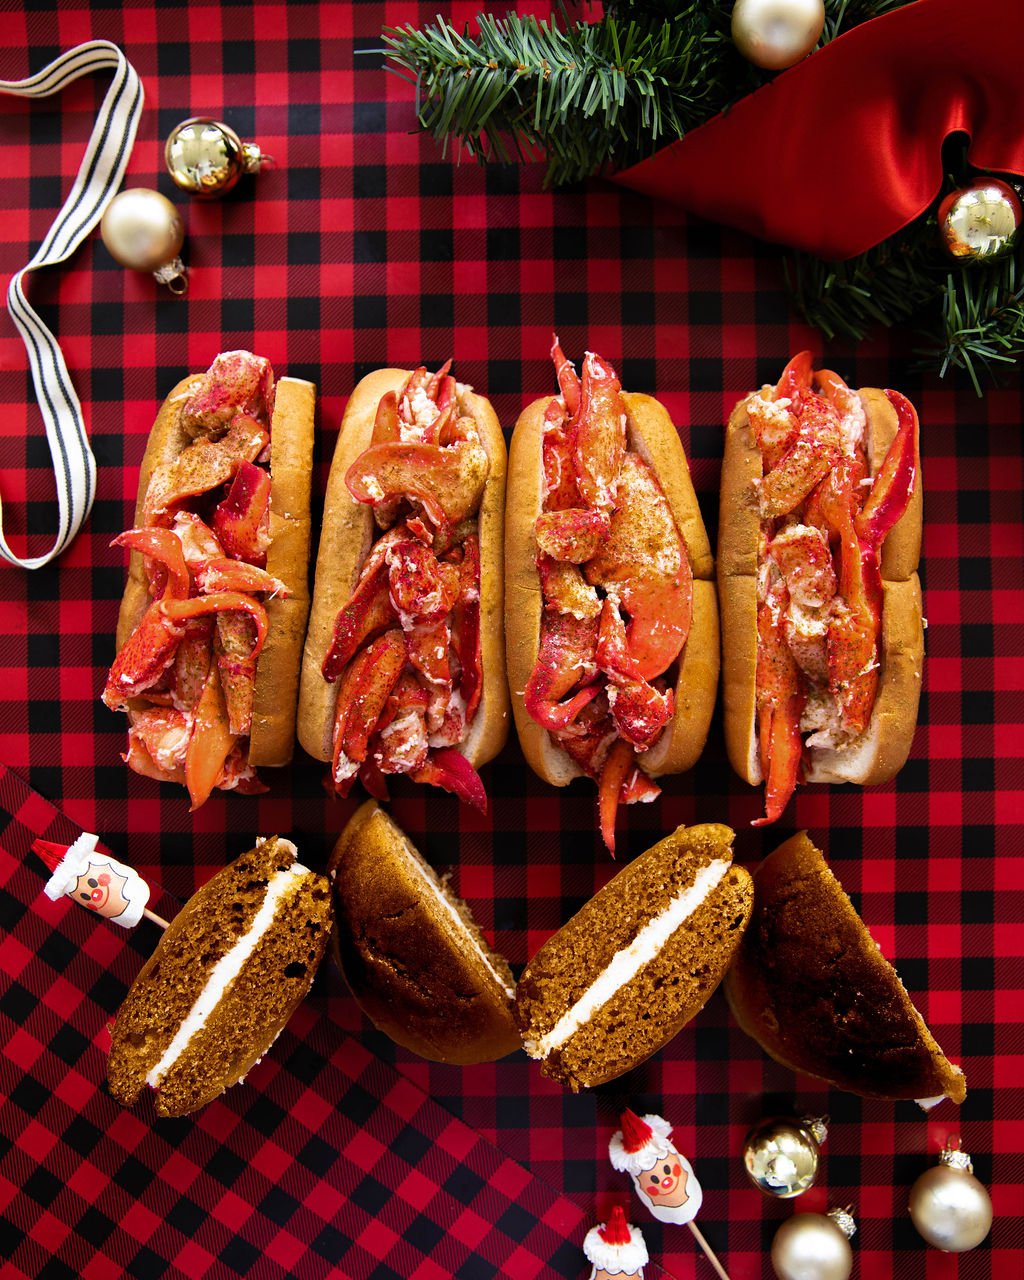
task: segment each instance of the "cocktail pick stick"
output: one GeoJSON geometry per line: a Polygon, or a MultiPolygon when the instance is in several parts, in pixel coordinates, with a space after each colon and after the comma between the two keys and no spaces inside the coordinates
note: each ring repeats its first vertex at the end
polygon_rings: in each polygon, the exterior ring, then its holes
{"type": "Polygon", "coordinates": [[[86,908],[126,928],[134,928],[144,916],[164,930],[170,923],[146,907],[151,890],[134,869],[97,850],[98,836],[83,832],[70,847],[40,839],[34,841],[32,848],[52,873],[43,891],[53,902],[67,896],[86,908]]]}
{"type": "Polygon", "coordinates": [[[699,1246],[705,1254],[712,1267],[721,1280],[730,1280],[729,1276],[706,1239],[693,1221],[687,1222],[687,1224],[699,1246]]]}
{"type": "Polygon", "coordinates": [[[620,1118],[622,1128],[613,1135],[609,1144],[609,1158],[614,1168],[630,1175],[640,1199],[658,1220],[679,1225],[688,1225],[695,1239],[721,1280],[730,1279],[708,1243],[693,1221],[702,1205],[703,1192],[692,1167],[671,1142],[672,1125],[662,1117],[651,1114],[640,1117],[627,1108],[620,1118]]]}

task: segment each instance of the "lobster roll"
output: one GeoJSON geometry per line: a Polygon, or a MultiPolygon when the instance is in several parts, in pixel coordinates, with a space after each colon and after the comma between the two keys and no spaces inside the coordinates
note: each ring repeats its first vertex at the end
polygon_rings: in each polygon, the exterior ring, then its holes
{"type": "Polygon", "coordinates": [[[509,676],[518,736],[527,761],[542,779],[559,787],[584,774],[598,782],[600,831],[613,854],[618,805],[653,800],[660,792],[652,778],[690,769],[703,749],[715,702],[719,664],[718,616],[711,550],[677,430],[664,407],[648,395],[623,392],[614,370],[600,356],[587,352],[580,377],[555,340],[552,353],[561,394],[536,400],[521,415],[512,436],[506,526],[506,627],[509,676]]]}
{"type": "Polygon", "coordinates": [[[382,369],[363,377],[348,401],[336,444],[328,485],[309,626],[303,655],[298,718],[298,738],[311,756],[331,763],[330,787],[345,796],[357,777],[376,799],[387,799],[387,776],[398,774],[441,787],[483,811],[487,799],[476,769],[499,752],[507,737],[508,701],[503,648],[503,546],[506,452],[501,427],[489,402],[449,374],[450,362],[437,372],[382,369]]]}
{"type": "Polygon", "coordinates": [[[301,650],[308,610],[309,513],[316,388],[311,382],[286,377],[276,381],[269,361],[243,350],[220,354],[206,373],[181,380],[164,402],[151,431],[141,467],[134,527],[114,540],[131,551],[129,576],[116,627],[117,654],[102,696],[108,707],[129,713],[128,765],[147,777],[187,785],[194,810],[216,789],[264,792],[255,767],[287,765],[293,755],[301,650]]]}
{"type": "Polygon", "coordinates": [[[874,784],[890,780],[908,759],[916,723],[924,650],[922,600],[918,575],[922,522],[918,418],[912,404],[896,390],[852,390],[831,370],[813,371],[810,353],[804,351],[790,361],[776,386],[765,386],[736,405],[728,424],[722,473],[718,566],[723,629],[723,685],[727,750],[735,771],[752,785],[766,783],[766,812],[754,825],[777,821],[799,781],[874,784]]]}

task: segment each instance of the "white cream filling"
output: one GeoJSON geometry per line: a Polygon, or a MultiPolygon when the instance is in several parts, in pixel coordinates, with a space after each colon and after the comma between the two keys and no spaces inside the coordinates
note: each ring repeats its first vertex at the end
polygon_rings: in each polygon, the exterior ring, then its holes
{"type": "Polygon", "coordinates": [[[264,899],[249,928],[211,970],[202,991],[159,1060],[146,1075],[146,1084],[156,1088],[184,1051],[191,1040],[205,1025],[210,1016],[272,925],[280,903],[294,888],[300,878],[308,874],[308,869],[295,861],[290,868],[276,873],[269,881],[264,899]]]}
{"type": "Polygon", "coordinates": [[[426,871],[407,841],[406,848],[409,853],[409,861],[417,875],[428,889],[441,903],[455,925],[460,934],[468,940],[496,981],[502,988],[510,999],[515,995],[515,988],[509,986],[496,969],[474,933],[468,927],[460,914],[440,887],[426,871]]]}
{"type": "Polygon", "coordinates": [[[562,1016],[551,1031],[537,1040],[527,1040],[523,1046],[532,1058],[544,1058],[561,1046],[648,963],[653,960],[674,932],[699,908],[728,872],[731,862],[724,859],[715,859],[699,870],[693,883],[673,899],[667,908],[647,922],[629,945],[616,953],[610,962],[578,1000],[562,1016]]]}

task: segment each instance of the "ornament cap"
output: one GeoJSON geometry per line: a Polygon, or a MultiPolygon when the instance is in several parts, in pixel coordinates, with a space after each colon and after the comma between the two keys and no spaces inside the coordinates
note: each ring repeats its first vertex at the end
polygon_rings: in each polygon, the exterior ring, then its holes
{"type": "Polygon", "coordinates": [[[804,1117],[803,1122],[819,1145],[821,1145],[826,1141],[828,1133],[828,1126],[831,1118],[827,1115],[817,1117],[804,1117]]]}
{"type": "Polygon", "coordinates": [[[852,1205],[845,1208],[835,1208],[829,1211],[826,1216],[834,1222],[847,1239],[851,1239],[856,1232],[857,1228],[855,1220],[852,1215],[852,1205]]]}
{"type": "Polygon", "coordinates": [[[960,1138],[956,1136],[948,1139],[939,1156],[939,1163],[953,1169],[960,1170],[973,1175],[973,1164],[969,1154],[960,1148],[960,1138]]]}

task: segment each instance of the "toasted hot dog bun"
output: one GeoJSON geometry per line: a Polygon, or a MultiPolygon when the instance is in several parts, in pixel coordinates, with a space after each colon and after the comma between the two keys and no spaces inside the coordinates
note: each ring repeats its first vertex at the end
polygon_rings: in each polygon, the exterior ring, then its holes
{"type": "MultiPolygon", "coordinates": [[[[639,764],[652,776],[685,771],[694,765],[703,748],[714,707],[719,669],[719,628],[712,552],[678,433],[664,406],[648,395],[623,392],[627,416],[627,446],[653,467],[686,545],[693,576],[693,613],[690,633],[679,660],[674,716],[652,748],[638,757],[639,764]]],[[[542,513],[545,490],[542,450],[545,411],[552,397],[535,400],[521,414],[514,430],[509,455],[509,487],[505,525],[506,565],[506,648],[513,712],[522,750],[534,771],[547,782],[562,787],[582,773],[574,761],[528,713],[523,694],[539,653],[543,601],[537,568],[536,519],[542,513]]]]}
{"type": "MultiPolygon", "coordinates": [[[[349,467],[370,444],[376,411],[384,393],[401,391],[411,371],[390,368],[374,371],[361,380],[350,397],[340,426],[328,481],[312,603],[302,659],[297,730],[300,743],[312,757],[325,761],[332,760],[335,707],[340,681],[329,683],[322,676],[322,665],[332,639],[336,615],[355,591],[363,564],[373,542],[374,522],[372,508],[353,499],[344,481],[349,467]]],[[[505,500],[506,452],[501,426],[488,400],[458,383],[458,405],[463,414],[474,417],[490,465],[478,515],[481,566],[480,615],[482,694],[474,720],[458,749],[475,768],[493,758],[503,747],[508,731],[508,702],[503,641],[503,554],[502,525],[505,500]]]]}
{"type": "MultiPolygon", "coordinates": [[[[901,769],[909,754],[916,725],[924,651],[922,596],[917,570],[921,548],[923,503],[919,455],[916,459],[918,482],[906,511],[884,540],[881,558],[883,593],[880,682],[870,723],[861,737],[842,750],[813,749],[809,754],[804,780],[815,782],[850,782],[867,785],[888,781],[901,769]]],[[[763,781],[756,734],[757,590],[758,547],[761,525],[756,483],[762,476],[761,455],[752,435],[744,399],[734,408],[727,427],[722,471],[718,558],[718,574],[722,624],[722,665],[725,732],[728,755],[734,770],[753,786],[763,781]]],[[[867,456],[872,477],[878,472],[899,425],[895,410],[881,389],[866,389],[858,392],[867,416],[867,456]]]]}
{"type": "MultiPolygon", "coordinates": [[[[310,498],[316,388],[310,381],[285,377],[275,383],[275,404],[271,424],[270,546],[267,555],[267,571],[285,584],[289,596],[266,601],[268,634],[257,664],[248,760],[252,765],[281,766],[290,762],[293,751],[301,649],[309,607],[308,572],[310,529],[310,498]]],[[[202,375],[193,375],[179,382],[165,400],[152,427],[141,465],[134,524],[137,528],[144,523],[147,494],[154,470],[161,464],[173,462],[192,441],[180,423],[180,408],[192,393],[202,375]]],[[[142,554],[131,552],[128,581],[121,603],[116,631],[116,647],[120,650],[151,603],[142,554]]]]}

